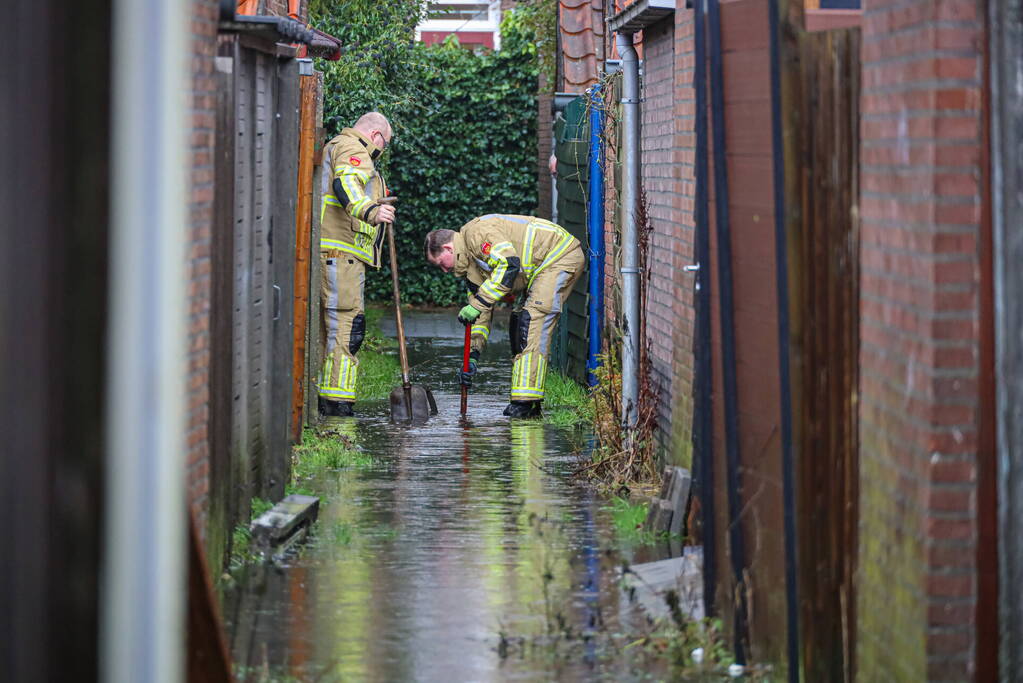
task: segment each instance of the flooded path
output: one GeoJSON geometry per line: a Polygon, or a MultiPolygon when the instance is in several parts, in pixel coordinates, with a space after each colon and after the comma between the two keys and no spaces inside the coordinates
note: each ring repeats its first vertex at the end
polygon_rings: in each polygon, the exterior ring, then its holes
{"type": "Polygon", "coordinates": [[[448,314],[410,314],[408,324],[415,381],[431,383],[440,413],[420,428],[390,424],[387,401],[357,404],[358,418],[337,420],[336,429],[351,436],[364,452],[366,463],[323,474],[303,486],[322,498],[319,521],[304,548],[284,565],[252,566],[237,589],[228,592],[225,614],[232,632],[232,646],[241,676],[256,680],[488,681],[493,680],[581,680],[639,678],[619,654],[606,651],[585,634],[616,629],[639,617],[623,604],[617,580],[618,555],[604,551],[614,545],[614,528],[604,500],[571,479],[570,470],[589,440],[581,430],[559,428],[536,421],[510,420],[501,414],[508,401],[509,347],[497,330],[481,366],[480,380],[470,393],[468,421],[461,422],[456,372],[461,356],[460,327],[448,314]],[[571,646],[545,647],[552,635],[567,636],[571,646]]]}

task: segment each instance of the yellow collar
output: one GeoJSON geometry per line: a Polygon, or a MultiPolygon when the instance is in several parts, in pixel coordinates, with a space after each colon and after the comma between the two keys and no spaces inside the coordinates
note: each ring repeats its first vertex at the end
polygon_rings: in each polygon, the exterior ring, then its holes
{"type": "Polygon", "coordinates": [[[369,138],[355,128],[344,128],[342,134],[350,135],[357,138],[370,154],[371,159],[375,161],[383,152],[383,148],[378,146],[369,138]]]}

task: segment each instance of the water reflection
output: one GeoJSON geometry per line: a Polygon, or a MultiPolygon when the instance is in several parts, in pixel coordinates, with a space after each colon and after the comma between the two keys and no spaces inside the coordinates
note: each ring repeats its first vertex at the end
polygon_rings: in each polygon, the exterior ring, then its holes
{"type": "Polygon", "coordinates": [[[468,421],[459,420],[458,390],[452,369],[458,366],[459,348],[448,340],[419,340],[411,354],[422,376],[432,377],[440,414],[423,427],[389,424],[387,402],[363,407],[369,414],[343,422],[373,459],[372,465],[323,474],[312,486],[324,500],[314,537],[288,567],[253,569],[227,602],[234,652],[242,673],[255,679],[420,681],[534,679],[594,677],[603,663],[596,640],[578,636],[600,629],[606,618],[617,613],[618,589],[599,548],[609,546],[610,520],[590,491],[573,483],[568,475],[579,436],[533,421],[513,421],[504,418],[506,379],[496,377],[474,388],[468,421]],[[537,646],[566,633],[575,634],[577,651],[571,658],[539,658],[537,646]],[[502,633],[515,645],[509,654],[502,633]]]}

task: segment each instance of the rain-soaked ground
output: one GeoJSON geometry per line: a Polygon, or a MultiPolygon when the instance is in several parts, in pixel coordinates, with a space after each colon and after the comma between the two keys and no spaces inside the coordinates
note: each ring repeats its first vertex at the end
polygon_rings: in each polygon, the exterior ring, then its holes
{"type": "Polygon", "coordinates": [[[461,357],[460,325],[447,313],[409,315],[410,354],[416,380],[431,383],[440,412],[424,426],[391,425],[387,401],[357,404],[358,417],[338,420],[337,429],[351,436],[371,459],[370,463],[326,473],[307,485],[324,501],[312,536],[298,553],[275,565],[254,566],[241,576],[238,588],[228,592],[225,611],[232,633],[232,649],[241,675],[256,680],[344,681],[635,680],[653,675],[604,634],[631,630],[644,618],[630,606],[619,588],[615,532],[606,500],[572,478],[571,471],[590,441],[586,432],[504,417],[510,369],[508,339],[496,329],[470,397],[468,421],[461,421],[456,373],[461,357]]]}

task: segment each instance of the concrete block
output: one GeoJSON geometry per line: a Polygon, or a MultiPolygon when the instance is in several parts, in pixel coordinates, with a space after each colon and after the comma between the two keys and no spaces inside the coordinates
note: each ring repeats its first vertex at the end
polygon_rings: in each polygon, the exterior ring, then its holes
{"type": "Polygon", "coordinates": [[[633,589],[636,602],[654,619],[670,618],[670,612],[665,598],[668,591],[674,591],[678,597],[681,609],[686,616],[694,620],[699,620],[704,617],[702,564],[702,546],[686,546],[682,556],[655,562],[633,565],[623,577],[623,586],[633,589]]]}
{"type": "Polygon", "coordinates": [[[674,467],[672,473],[668,496],[666,498],[672,508],[673,512],[669,528],[670,534],[681,535],[692,482],[690,471],[680,467],[674,467]]]}
{"type": "Polygon", "coordinates": [[[670,526],[673,510],[669,502],[661,499],[656,499],[651,503],[646,522],[646,528],[654,533],[667,532],[670,526]]]}
{"type": "Polygon", "coordinates": [[[271,550],[279,551],[301,539],[318,515],[319,498],[297,494],[292,494],[280,501],[272,508],[253,521],[250,528],[254,545],[265,552],[271,550]]]}

